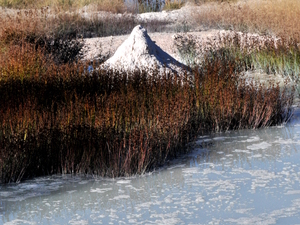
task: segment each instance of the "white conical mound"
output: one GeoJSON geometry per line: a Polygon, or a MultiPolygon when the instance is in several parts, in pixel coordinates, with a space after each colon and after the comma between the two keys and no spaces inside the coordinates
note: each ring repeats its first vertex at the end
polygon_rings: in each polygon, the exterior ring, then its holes
{"type": "Polygon", "coordinates": [[[174,72],[178,74],[183,74],[186,67],[171,56],[165,52],[158,46],[153,42],[147,33],[147,30],[140,25],[137,25],[133,30],[129,37],[122,44],[117,50],[114,55],[101,65],[104,68],[109,68],[114,69],[120,71],[133,71],[138,69],[141,70],[148,70],[156,68],[162,72],[166,70],[168,72],[174,72]]]}

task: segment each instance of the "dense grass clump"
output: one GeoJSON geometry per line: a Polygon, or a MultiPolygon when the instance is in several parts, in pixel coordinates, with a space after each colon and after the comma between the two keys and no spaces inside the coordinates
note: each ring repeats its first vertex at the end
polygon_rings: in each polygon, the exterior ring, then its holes
{"type": "Polygon", "coordinates": [[[88,75],[85,64],[57,64],[41,50],[32,44],[26,44],[7,46],[0,59],[0,172],[1,182],[15,182],[29,177],[59,173],[88,174],[113,177],[144,173],[162,165],[166,159],[174,157],[187,151],[187,143],[195,138],[200,132],[221,131],[231,129],[256,128],[283,123],[290,117],[294,94],[286,88],[280,89],[278,85],[273,84],[267,87],[240,79],[239,61],[234,58],[224,57],[223,51],[216,51],[212,56],[207,56],[201,66],[193,70],[194,81],[191,85],[188,76],[175,76],[168,74],[161,75],[155,70],[151,72],[151,77],[147,71],[138,71],[127,74],[105,70],[98,70],[88,75]]]}

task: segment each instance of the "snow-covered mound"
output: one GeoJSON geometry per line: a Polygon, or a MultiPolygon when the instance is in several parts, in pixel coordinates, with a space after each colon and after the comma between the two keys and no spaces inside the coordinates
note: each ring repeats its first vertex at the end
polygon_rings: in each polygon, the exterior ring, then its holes
{"type": "Polygon", "coordinates": [[[120,71],[126,71],[130,72],[138,69],[143,70],[149,71],[156,68],[162,72],[165,70],[168,72],[173,72],[179,74],[183,74],[187,67],[179,62],[163,50],[153,42],[147,33],[146,29],[139,25],[135,27],[130,35],[122,44],[117,50],[114,55],[101,65],[102,68],[109,68],[120,71]]]}

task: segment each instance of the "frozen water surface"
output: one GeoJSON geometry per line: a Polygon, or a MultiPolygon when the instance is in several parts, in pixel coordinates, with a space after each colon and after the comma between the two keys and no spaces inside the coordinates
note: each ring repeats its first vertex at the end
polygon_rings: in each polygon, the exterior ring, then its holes
{"type": "Polygon", "coordinates": [[[128,178],[110,179],[64,176],[53,176],[37,178],[18,184],[0,185],[0,224],[10,225],[25,224],[31,225],[40,224],[143,224],[261,224],[300,224],[300,121],[296,117],[289,125],[265,129],[237,131],[200,137],[195,143],[195,149],[189,154],[167,163],[165,167],[146,175],[128,178]]]}

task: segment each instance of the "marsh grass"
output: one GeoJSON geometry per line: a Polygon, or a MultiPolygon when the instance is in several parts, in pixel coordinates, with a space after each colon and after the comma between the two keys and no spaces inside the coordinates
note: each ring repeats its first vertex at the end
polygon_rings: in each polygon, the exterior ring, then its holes
{"type": "MultiPolygon", "coordinates": [[[[30,10],[20,11],[13,16],[8,14],[4,14],[0,17],[0,21],[2,25],[0,31],[1,41],[9,41],[24,37],[33,38],[53,37],[62,38],[79,38],[100,37],[127,34],[137,25],[137,22],[132,14],[123,14],[122,16],[113,14],[108,14],[104,13],[102,14],[92,13],[87,16],[83,16],[82,14],[75,12],[71,13],[60,10],[55,11],[52,13],[44,9],[36,9],[30,10]]],[[[153,21],[142,23],[141,24],[151,32],[159,29],[159,28],[169,24],[169,21],[153,20],[153,21]]]]}
{"type": "Polygon", "coordinates": [[[224,29],[228,29],[237,31],[257,33],[265,35],[277,35],[286,39],[291,37],[299,39],[299,28],[300,2],[296,0],[287,0],[283,1],[279,0],[253,0],[249,1],[237,1],[236,3],[231,1],[225,1],[221,3],[213,2],[203,4],[198,12],[193,13],[195,20],[200,24],[206,27],[224,29]]]}
{"type": "Polygon", "coordinates": [[[74,11],[82,8],[85,6],[92,5],[95,10],[100,11],[104,11],[116,13],[122,13],[126,11],[127,9],[125,5],[123,0],[0,0],[0,6],[5,7],[17,9],[39,9],[45,7],[49,7],[52,9],[62,9],[65,11],[74,11]]]}
{"type": "Polygon", "coordinates": [[[161,9],[162,1],[158,0],[153,2],[148,0],[136,0],[130,3],[125,4],[124,0],[77,0],[56,0],[52,1],[48,0],[45,1],[41,0],[27,0],[23,1],[17,0],[0,0],[0,6],[5,7],[19,9],[39,9],[43,7],[49,7],[52,9],[61,9],[65,11],[73,11],[81,9],[84,9],[84,7],[91,8],[93,12],[98,11],[103,11],[115,13],[134,12],[140,12],[138,13],[159,11],[161,9]]]}
{"type": "Polygon", "coordinates": [[[194,65],[201,64],[205,58],[210,57],[215,54],[216,51],[221,51],[225,58],[232,58],[236,59],[238,69],[242,71],[256,71],[268,74],[274,74],[282,76],[289,79],[289,81],[299,84],[300,52],[298,41],[292,38],[286,39],[284,37],[260,36],[259,35],[236,32],[229,32],[227,33],[220,33],[212,39],[204,43],[203,41],[190,34],[181,35],[177,35],[174,40],[174,44],[181,59],[185,63],[192,66],[194,65]]]}
{"type": "Polygon", "coordinates": [[[225,37],[227,43],[222,47],[228,49],[229,54],[231,54],[242,62],[242,66],[244,70],[250,70],[261,71],[268,74],[277,74],[287,78],[291,81],[298,84],[299,82],[300,54],[300,50],[299,45],[297,40],[291,38],[287,39],[283,37],[275,38],[270,36],[258,37],[260,36],[248,37],[252,35],[240,35],[236,34],[232,37],[225,37]]]}
{"type": "MultiPolygon", "coordinates": [[[[166,160],[188,151],[187,144],[201,133],[225,131],[231,129],[257,128],[279,124],[286,122],[292,114],[291,107],[293,103],[294,89],[286,86],[280,88],[278,84],[263,85],[255,81],[242,79],[241,72],[257,67],[266,68],[271,71],[289,67],[298,62],[297,41],[267,42],[262,46],[251,43],[244,44],[239,37],[226,37],[222,39],[223,46],[212,46],[201,62],[193,67],[192,74],[194,78],[192,85],[187,76],[176,76],[166,73],[162,75],[157,70],[126,73],[100,69],[88,74],[87,69],[90,62],[83,63],[77,60],[80,45],[79,38],[88,36],[88,32],[96,32],[98,36],[116,33],[115,29],[123,26],[124,32],[129,32],[136,24],[130,16],[127,20],[107,17],[83,18],[76,14],[59,14],[55,18],[34,10],[30,10],[13,17],[0,17],[4,25],[1,27],[0,78],[0,183],[17,182],[32,177],[59,173],[84,174],[113,177],[141,174],[163,165],[166,160]],[[285,59],[284,67],[273,67],[281,64],[276,61],[279,56],[285,59]],[[63,53],[57,50],[64,46],[70,54],[59,56],[63,53]],[[275,64],[266,64],[274,59],[275,64]]],[[[187,51],[191,51],[190,44],[184,45],[187,51]]],[[[193,52],[193,56],[197,57],[197,52],[193,52]]]]}
{"type": "Polygon", "coordinates": [[[299,72],[300,64],[300,52],[299,47],[292,41],[290,41],[286,44],[281,43],[276,47],[271,48],[267,48],[258,52],[255,52],[250,55],[251,67],[257,70],[261,70],[269,74],[279,74],[288,77],[290,81],[294,81],[295,83],[299,83],[299,78],[300,70],[299,72]]]}
{"type": "Polygon", "coordinates": [[[57,64],[44,55],[43,49],[37,49],[31,44],[12,45],[1,55],[0,62],[0,170],[1,182],[16,182],[30,177],[60,173],[85,174],[114,177],[145,173],[164,164],[165,160],[175,157],[187,151],[187,144],[202,132],[221,131],[231,129],[256,128],[283,123],[290,117],[294,94],[285,87],[281,90],[278,85],[263,86],[253,82],[248,84],[239,77],[239,72],[237,60],[226,56],[220,50],[206,58],[201,66],[193,70],[195,82],[192,86],[186,76],[178,77],[167,74],[161,75],[155,70],[151,72],[152,77],[145,71],[138,71],[128,74],[105,70],[99,70],[87,75],[85,64],[57,64]]]}

